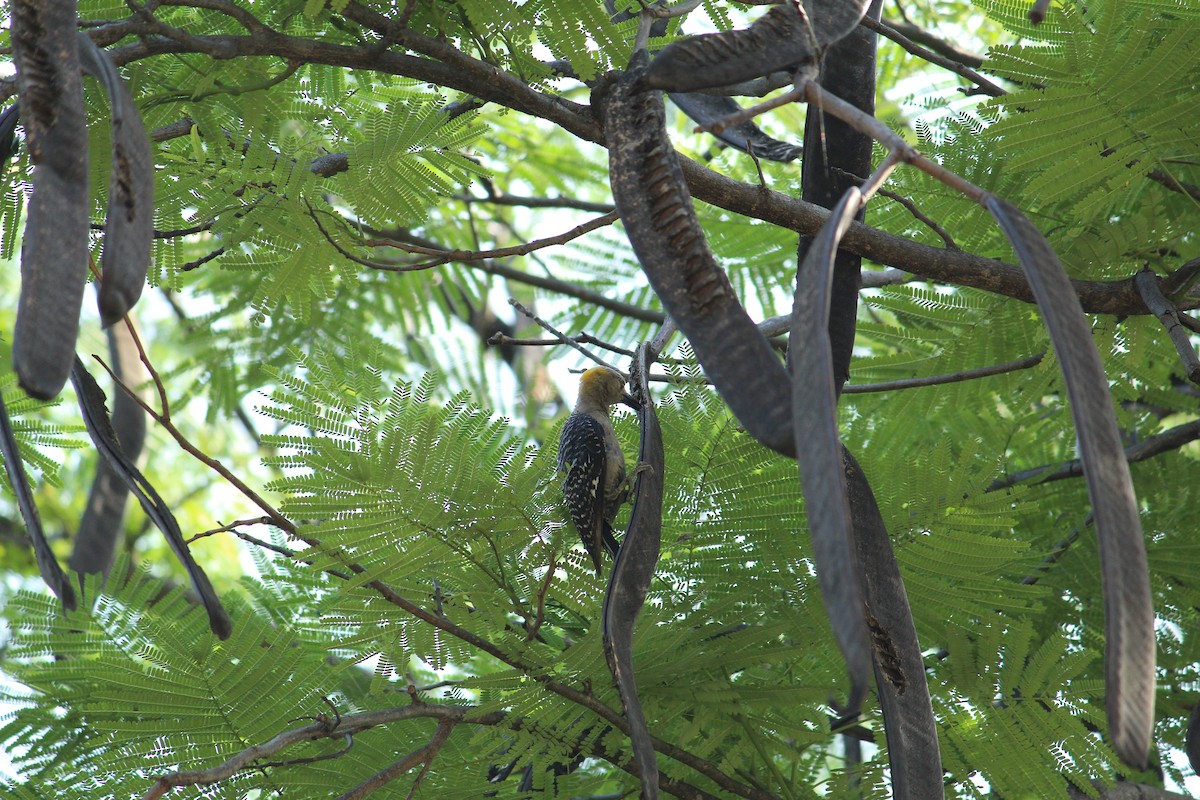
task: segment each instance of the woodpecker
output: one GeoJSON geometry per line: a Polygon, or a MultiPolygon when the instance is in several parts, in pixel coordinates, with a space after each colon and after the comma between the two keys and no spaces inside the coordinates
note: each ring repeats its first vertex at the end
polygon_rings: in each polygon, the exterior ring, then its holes
{"type": "Polygon", "coordinates": [[[615,557],[619,545],[612,531],[612,523],[621,504],[628,500],[629,494],[624,454],[614,433],[610,417],[610,407],[619,401],[638,409],[636,401],[625,392],[624,381],[619,373],[607,367],[594,367],[581,374],[577,401],[561,432],[558,453],[558,470],[566,474],[562,487],[566,506],[599,577],[602,571],[601,544],[615,557]]]}

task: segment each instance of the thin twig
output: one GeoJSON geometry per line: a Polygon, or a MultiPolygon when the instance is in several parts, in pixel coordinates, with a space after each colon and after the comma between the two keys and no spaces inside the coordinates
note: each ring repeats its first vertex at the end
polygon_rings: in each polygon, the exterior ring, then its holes
{"type": "MultiPolygon", "coordinates": [[[[1179,449],[1190,442],[1200,439],[1200,420],[1195,420],[1169,429],[1128,447],[1124,451],[1127,462],[1134,463],[1151,458],[1163,453],[1179,449]]],[[[992,492],[1037,479],[1034,484],[1042,484],[1065,479],[1083,476],[1083,468],[1081,460],[1075,459],[1056,467],[1046,465],[1029,469],[995,480],[987,487],[986,492],[992,492]]]]}
{"type": "Polygon", "coordinates": [[[534,621],[526,626],[526,635],[527,641],[532,641],[538,638],[541,627],[545,620],[546,597],[552,584],[552,580],[557,570],[557,562],[551,548],[547,547],[550,558],[545,575],[538,588],[535,616],[534,621]]]}
{"type": "Polygon", "coordinates": [[[234,474],[219,461],[209,456],[197,447],[179,430],[170,417],[170,408],[165,388],[159,375],[150,360],[135,330],[130,325],[130,332],[141,359],[151,377],[158,394],[161,411],[155,409],[147,403],[130,387],[125,384],[103,360],[95,358],[119,387],[123,390],[153,419],[166,430],[182,449],[217,473],[263,511],[271,520],[271,524],[290,534],[296,534],[296,526],[269,503],[262,496],[234,474]]]}
{"type": "Polygon", "coordinates": [[[760,103],[745,107],[740,111],[707,124],[696,126],[692,131],[696,133],[706,132],[717,135],[728,129],[749,121],[760,115],[793,102],[800,100],[803,96],[803,89],[794,88],[789,91],[760,103]]]}
{"type": "Polygon", "coordinates": [[[431,253],[424,249],[393,240],[368,240],[359,244],[366,247],[391,247],[411,252],[418,251],[423,255],[433,255],[437,257],[416,264],[375,267],[382,269],[405,272],[431,268],[453,262],[467,262],[526,255],[537,250],[552,246],[564,244],[599,228],[613,224],[619,217],[619,213],[615,210],[575,227],[564,233],[509,247],[477,251],[453,250],[431,253]]]}
{"type": "Polygon", "coordinates": [[[221,246],[206,255],[185,263],[178,267],[178,271],[183,272],[194,270],[206,263],[220,256],[225,252],[226,248],[221,246]]]}
{"type": "MultiPolygon", "coordinates": [[[[586,288],[574,283],[547,276],[531,274],[489,259],[463,262],[466,266],[487,274],[565,295],[639,321],[661,324],[665,317],[661,311],[648,309],[606,296],[600,292],[586,288]]],[[[446,253],[446,249],[435,242],[406,232],[394,232],[383,234],[390,238],[426,248],[432,253],[446,253]]]]}
{"type": "Polygon", "coordinates": [[[979,68],[985,63],[984,57],[958,48],[950,42],[935,35],[926,29],[906,21],[888,20],[884,22],[890,27],[914,42],[921,44],[942,55],[968,67],[979,68]]]}
{"type": "Polygon", "coordinates": [[[539,317],[514,298],[510,297],[508,301],[512,307],[551,334],[561,342],[577,350],[586,357],[603,366],[616,369],[582,346],[539,317]]]}
{"type": "Polygon", "coordinates": [[[1192,344],[1189,332],[1182,323],[1178,309],[1161,291],[1156,275],[1147,268],[1138,272],[1134,277],[1134,284],[1147,306],[1164,326],[1184,365],[1188,378],[1195,383],[1200,383],[1200,358],[1192,344]]]}
{"type": "Polygon", "coordinates": [[[1032,368],[1041,362],[1045,356],[1044,352],[1026,358],[995,365],[970,369],[953,373],[870,384],[854,385],[846,385],[842,392],[849,394],[873,393],[941,385],[977,379],[1032,368]]]}
{"type": "Polygon", "coordinates": [[[196,534],[185,540],[189,545],[197,540],[211,536],[219,533],[232,531],[238,527],[248,525],[255,525],[274,524],[270,517],[265,516],[249,519],[243,519],[196,534]]]}
{"type": "Polygon", "coordinates": [[[975,93],[980,93],[995,97],[1007,95],[1006,90],[959,61],[940,55],[918,44],[885,22],[873,20],[868,14],[860,21],[861,25],[891,40],[911,54],[938,66],[942,67],[964,78],[978,87],[975,93]]]}
{"type": "MultiPolygon", "coordinates": [[[[558,346],[564,343],[559,338],[525,338],[513,337],[498,332],[487,338],[487,344],[494,346],[558,346]]],[[[584,332],[568,339],[583,345],[593,345],[618,355],[631,358],[635,355],[634,351],[603,340],[588,333],[584,332]]],[[[665,364],[686,365],[695,363],[693,359],[669,358],[660,357],[655,360],[665,364]]]]}
{"type": "Polygon", "coordinates": [[[923,223],[942,239],[948,249],[955,250],[961,249],[947,231],[940,225],[919,209],[913,201],[895,192],[880,188],[877,193],[902,205],[915,218],[923,223]]]}
{"type": "MultiPolygon", "coordinates": [[[[888,198],[900,204],[909,211],[912,216],[930,228],[946,245],[948,249],[961,250],[947,231],[930,217],[921,211],[913,201],[895,192],[880,187],[875,191],[878,195],[888,198]]],[[[864,181],[862,177],[844,169],[834,168],[832,172],[862,185],[864,181]]]]}
{"type": "Polygon", "coordinates": [[[890,151],[880,164],[862,184],[859,188],[861,193],[860,208],[865,205],[874,194],[879,190],[890,175],[903,160],[902,155],[896,151],[890,151]]]}
{"type": "Polygon", "coordinates": [[[354,739],[350,734],[345,734],[345,740],[346,744],[341,750],[317,755],[286,760],[265,762],[255,765],[255,769],[270,767],[287,767],[314,763],[341,758],[353,749],[354,739]]]}
{"type": "Polygon", "coordinates": [[[598,213],[606,213],[614,210],[614,206],[610,203],[603,203],[560,197],[531,197],[503,194],[490,194],[485,197],[477,197],[465,194],[455,195],[454,199],[459,200],[467,204],[487,204],[505,206],[536,208],[561,208],[588,211],[598,213]]]}

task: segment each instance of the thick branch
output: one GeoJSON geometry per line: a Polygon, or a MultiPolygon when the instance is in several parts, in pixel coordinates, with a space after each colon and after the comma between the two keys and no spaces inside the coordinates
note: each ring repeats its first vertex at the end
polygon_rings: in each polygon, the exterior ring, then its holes
{"type": "MultiPolygon", "coordinates": [[[[516,78],[445,45],[405,31],[399,42],[411,47],[415,44],[454,63],[452,67],[429,58],[400,54],[371,47],[353,47],[276,34],[256,36],[194,36],[185,43],[152,35],[135,44],[114,49],[110,54],[118,65],[166,53],[203,52],[217,59],[265,56],[402,75],[454,89],[545,119],[582,139],[603,145],[604,136],[587,107],[533,89],[516,78]]],[[[855,222],[842,240],[842,248],[882,264],[902,269],[929,280],[977,288],[1030,303],[1034,298],[1019,267],[965,252],[927,246],[855,222]]],[[[763,187],[734,181],[684,157],[680,160],[693,197],[728,211],[775,224],[803,234],[816,234],[828,216],[824,209],[763,187]]],[[[1072,281],[1085,312],[1134,316],[1150,313],[1129,279],[1117,281],[1072,281]]],[[[91,33],[98,41],[109,40],[110,28],[101,28],[91,33]]],[[[10,85],[0,95],[12,94],[10,85]]]]}

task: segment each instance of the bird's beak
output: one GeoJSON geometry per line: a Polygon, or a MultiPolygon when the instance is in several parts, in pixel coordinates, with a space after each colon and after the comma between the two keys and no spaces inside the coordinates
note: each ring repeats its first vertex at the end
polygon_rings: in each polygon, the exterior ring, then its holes
{"type": "Polygon", "coordinates": [[[626,392],[622,396],[620,402],[630,407],[635,410],[641,410],[641,405],[633,396],[626,392]]]}

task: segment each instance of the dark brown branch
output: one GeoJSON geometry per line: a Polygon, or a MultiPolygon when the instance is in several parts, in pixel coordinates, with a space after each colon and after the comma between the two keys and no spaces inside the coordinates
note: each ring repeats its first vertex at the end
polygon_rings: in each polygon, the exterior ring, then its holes
{"type": "Polygon", "coordinates": [[[1193,184],[1179,181],[1169,173],[1161,169],[1155,169],[1147,173],[1147,177],[1174,191],[1182,193],[1195,200],[1200,201],[1200,186],[1193,184]]]}
{"type": "Polygon", "coordinates": [[[907,38],[928,48],[967,67],[978,68],[984,64],[985,60],[982,56],[959,49],[950,42],[933,34],[922,28],[904,21],[885,20],[885,24],[907,38]]]}
{"type": "Polygon", "coordinates": [[[1182,361],[1189,379],[1196,383],[1200,383],[1200,358],[1191,342],[1189,332],[1182,323],[1180,313],[1176,307],[1163,293],[1153,272],[1149,270],[1142,270],[1134,276],[1134,283],[1147,306],[1163,325],[1166,330],[1182,361]]]}
{"type": "MultiPolygon", "coordinates": [[[[275,34],[255,36],[190,36],[185,43],[150,34],[137,43],[115,48],[109,52],[117,66],[166,53],[203,52],[217,59],[265,56],[396,74],[456,89],[544,119],[585,140],[602,144],[603,135],[587,107],[534,90],[517,78],[457,51],[452,46],[404,31],[397,41],[419,52],[429,52],[446,59],[446,64],[428,58],[365,47],[352,47],[275,34]]],[[[965,252],[927,246],[854,222],[842,242],[842,247],[881,264],[903,269],[928,280],[969,286],[1031,303],[1034,299],[1019,267],[965,252]]],[[[806,234],[815,234],[827,218],[827,211],[786,195],[725,177],[685,158],[680,160],[693,197],[726,210],[806,234]]],[[[1136,315],[1149,313],[1129,279],[1120,281],[1072,281],[1084,310],[1093,313],[1136,315]]],[[[137,24],[127,23],[90,32],[99,44],[143,31],[137,24]]],[[[14,84],[0,81],[0,95],[11,96],[14,84]]]]}
{"type": "Polygon", "coordinates": [[[1032,368],[1041,362],[1045,356],[1044,352],[1030,357],[990,366],[975,368],[952,373],[869,384],[844,386],[843,393],[850,394],[881,392],[941,385],[987,377],[1032,368]]]}
{"type": "Polygon", "coordinates": [[[964,65],[962,61],[946,57],[918,44],[885,22],[877,22],[868,15],[859,24],[891,40],[911,54],[951,71],[979,87],[971,92],[997,97],[1008,94],[1004,89],[972,69],[964,65]]]}
{"type": "MultiPolygon", "coordinates": [[[[1177,450],[1189,442],[1200,439],[1200,420],[1195,420],[1172,428],[1125,448],[1126,460],[1130,463],[1142,461],[1169,451],[1177,450]]],[[[1082,462],[1077,458],[1056,467],[1047,465],[1029,469],[995,480],[985,491],[992,492],[1036,479],[1036,485],[1069,478],[1083,477],[1082,462]]]]}

